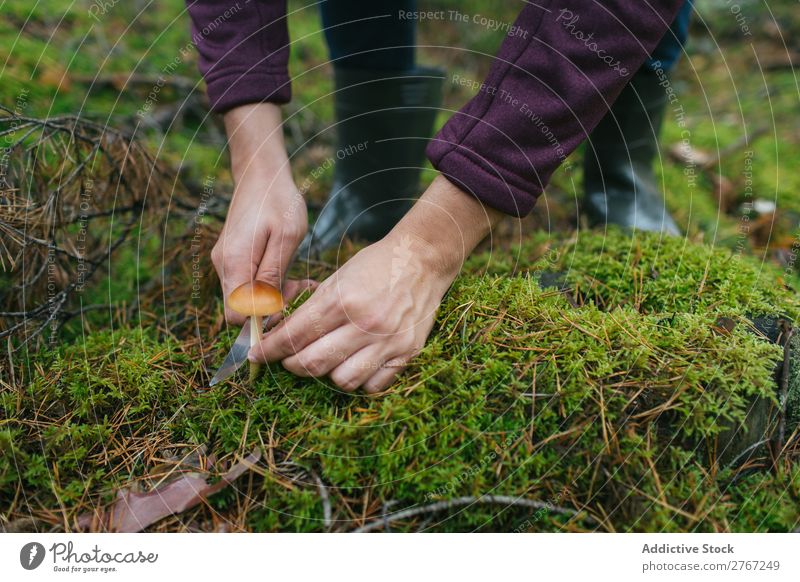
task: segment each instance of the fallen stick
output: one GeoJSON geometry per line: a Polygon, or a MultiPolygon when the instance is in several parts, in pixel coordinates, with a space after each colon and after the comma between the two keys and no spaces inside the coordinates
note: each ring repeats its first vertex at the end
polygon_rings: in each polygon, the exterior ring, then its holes
{"type": "Polygon", "coordinates": [[[786,413],[788,397],[788,385],[790,369],[791,342],[794,329],[789,326],[784,338],[784,356],[781,368],[779,392],[779,419],[776,450],[779,456],[782,452],[784,447],[785,439],[786,413]]]}
{"type": "MultiPolygon", "coordinates": [[[[480,497],[468,496],[436,502],[426,505],[402,510],[390,515],[386,515],[355,530],[354,533],[364,533],[385,527],[392,522],[409,518],[424,514],[448,510],[457,507],[479,503],[497,504],[529,508],[539,510],[543,509],[555,513],[573,517],[579,515],[576,511],[556,506],[551,503],[517,497],[501,495],[486,495],[480,497]]],[[[597,523],[591,516],[585,516],[586,522],[597,523]]]]}

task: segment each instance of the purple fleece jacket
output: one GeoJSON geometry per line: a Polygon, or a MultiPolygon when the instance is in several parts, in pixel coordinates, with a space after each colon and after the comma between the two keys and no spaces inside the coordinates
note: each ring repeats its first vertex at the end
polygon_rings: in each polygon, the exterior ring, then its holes
{"type": "MultiPolygon", "coordinates": [[[[461,110],[454,114],[427,146],[427,154],[434,167],[456,184],[490,206],[512,215],[523,216],[529,213],[558,165],[587,137],[665,33],[684,0],[539,0],[526,3],[505,39],[480,90],[461,110]]],[[[283,104],[292,98],[287,66],[289,51],[285,0],[186,0],[192,23],[192,36],[200,56],[199,64],[213,109],[220,112],[242,104],[267,101],[283,104]]]]}

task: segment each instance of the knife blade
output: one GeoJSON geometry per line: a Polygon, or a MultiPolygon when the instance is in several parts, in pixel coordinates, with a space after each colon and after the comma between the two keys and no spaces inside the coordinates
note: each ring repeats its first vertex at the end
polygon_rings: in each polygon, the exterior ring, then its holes
{"type": "MultiPolygon", "coordinates": [[[[250,349],[250,323],[248,317],[245,321],[241,330],[237,338],[220,367],[216,372],[209,383],[209,388],[228,378],[235,373],[247,359],[247,355],[250,349]]],[[[299,246],[286,268],[286,273],[288,273],[301,251],[311,240],[313,233],[309,232],[299,246]]],[[[262,333],[268,326],[272,316],[264,318],[262,326],[262,333]]]]}
{"type": "Polygon", "coordinates": [[[216,371],[209,384],[209,388],[231,376],[247,359],[247,355],[250,348],[250,322],[248,317],[245,321],[241,330],[238,336],[219,369],[216,371]]]}

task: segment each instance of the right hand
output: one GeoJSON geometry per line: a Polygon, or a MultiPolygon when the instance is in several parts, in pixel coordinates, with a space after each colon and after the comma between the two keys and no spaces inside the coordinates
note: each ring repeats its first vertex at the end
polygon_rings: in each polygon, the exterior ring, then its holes
{"type": "Polygon", "coordinates": [[[282,284],[289,262],[308,229],[307,211],[304,199],[294,184],[283,140],[280,112],[276,105],[264,103],[237,107],[224,115],[231,153],[231,165],[235,183],[234,193],[223,229],[211,253],[212,262],[221,281],[225,303],[225,316],[230,324],[242,324],[246,318],[228,308],[228,295],[240,285],[258,279],[281,289],[287,299],[295,295],[307,284],[294,281],[282,284]]]}

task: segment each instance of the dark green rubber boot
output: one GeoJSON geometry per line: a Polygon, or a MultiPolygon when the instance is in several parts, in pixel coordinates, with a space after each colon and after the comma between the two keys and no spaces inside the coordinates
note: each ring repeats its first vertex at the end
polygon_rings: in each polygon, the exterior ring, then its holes
{"type": "Polygon", "coordinates": [[[300,256],[314,256],[327,249],[337,247],[345,236],[353,239],[372,242],[384,237],[411,207],[418,196],[420,171],[425,161],[424,150],[432,134],[434,121],[440,106],[444,72],[436,69],[420,68],[405,72],[349,70],[338,67],[335,71],[335,110],[337,122],[337,148],[335,156],[334,184],[330,195],[311,232],[299,249],[300,256]]]}
{"type": "Polygon", "coordinates": [[[634,230],[661,232],[679,236],[680,231],[665,207],[664,199],[657,185],[652,164],[658,157],[658,139],[667,102],[666,92],[659,84],[659,76],[644,67],[634,77],[590,136],[584,155],[584,211],[591,226],[617,225],[634,230]]]}

